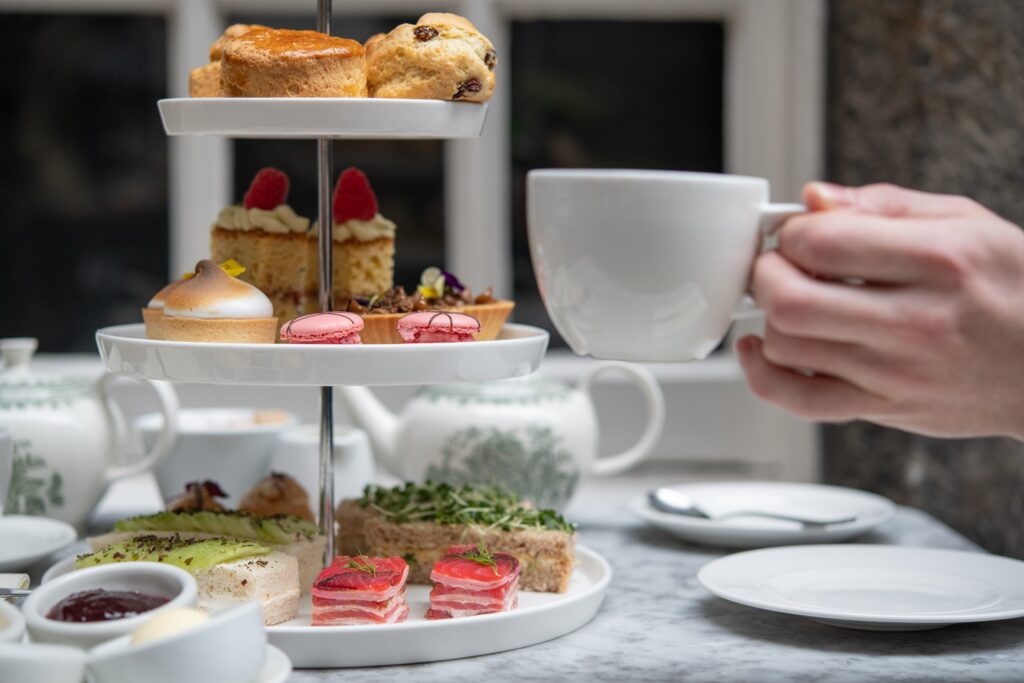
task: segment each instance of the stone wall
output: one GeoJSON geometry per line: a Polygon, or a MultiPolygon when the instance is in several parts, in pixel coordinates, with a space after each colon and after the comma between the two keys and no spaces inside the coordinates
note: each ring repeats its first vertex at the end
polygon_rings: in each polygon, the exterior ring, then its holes
{"type": "MultiPolygon", "coordinates": [[[[1017,0],[833,0],[829,3],[828,58],[827,178],[850,186],[885,181],[928,191],[969,195],[1016,224],[1024,224],[1024,5],[1017,0]]],[[[923,508],[993,552],[1024,558],[1024,444],[1008,439],[943,440],[924,438],[862,422],[824,428],[825,477],[830,482],[877,491],[899,502],[923,508]]]]}

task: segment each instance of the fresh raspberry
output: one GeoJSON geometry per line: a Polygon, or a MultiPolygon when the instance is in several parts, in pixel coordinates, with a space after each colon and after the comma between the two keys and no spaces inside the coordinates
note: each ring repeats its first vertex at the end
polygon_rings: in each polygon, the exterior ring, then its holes
{"type": "Polygon", "coordinates": [[[351,167],[344,170],[339,177],[335,190],[333,200],[333,221],[341,223],[351,219],[368,220],[373,219],[378,210],[377,200],[365,174],[357,168],[351,167]]]}
{"type": "Polygon", "coordinates": [[[262,169],[257,173],[244,197],[244,205],[246,209],[257,208],[270,211],[280,204],[285,203],[289,190],[289,179],[285,173],[276,168],[268,167],[262,169]]]}

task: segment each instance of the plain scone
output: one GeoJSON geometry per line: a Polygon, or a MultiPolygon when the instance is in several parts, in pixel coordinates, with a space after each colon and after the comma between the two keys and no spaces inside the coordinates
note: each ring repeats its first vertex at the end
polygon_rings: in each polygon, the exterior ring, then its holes
{"type": "Polygon", "coordinates": [[[371,97],[451,100],[481,102],[488,100],[494,92],[496,55],[493,45],[464,17],[447,13],[428,13],[419,18],[416,25],[401,24],[383,37],[373,36],[367,43],[367,83],[371,97]]]}
{"type": "Polygon", "coordinates": [[[310,31],[265,28],[248,31],[242,35],[224,42],[221,55],[221,89],[225,97],[367,97],[364,49],[357,41],[310,31]]]}
{"type": "Polygon", "coordinates": [[[254,24],[234,24],[227,27],[221,36],[210,46],[209,53],[210,63],[191,70],[189,80],[189,97],[221,97],[221,68],[220,61],[224,45],[230,40],[238,37],[253,29],[266,29],[270,27],[254,24]]]}
{"type": "Polygon", "coordinates": [[[429,584],[431,569],[451,545],[484,543],[490,552],[513,554],[523,567],[519,587],[524,590],[546,592],[566,592],[574,565],[575,534],[549,529],[505,530],[461,525],[441,525],[433,522],[415,521],[399,524],[393,523],[384,516],[352,499],[342,500],[337,509],[336,518],[340,531],[336,539],[335,554],[367,554],[375,556],[401,556],[410,564],[408,582],[412,584],[429,584]]]}

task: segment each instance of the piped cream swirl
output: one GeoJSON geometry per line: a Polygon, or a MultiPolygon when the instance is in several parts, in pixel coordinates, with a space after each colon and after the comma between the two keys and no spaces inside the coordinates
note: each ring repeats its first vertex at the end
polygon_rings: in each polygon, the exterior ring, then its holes
{"type": "Polygon", "coordinates": [[[267,210],[256,208],[248,209],[241,205],[227,206],[219,212],[215,227],[221,227],[226,229],[249,230],[257,229],[272,233],[305,233],[310,225],[309,219],[299,216],[288,204],[280,204],[273,209],[267,210]]]}
{"type": "Polygon", "coordinates": [[[369,221],[354,219],[339,223],[335,222],[333,226],[333,240],[341,242],[353,239],[362,242],[366,242],[378,239],[394,239],[396,232],[396,224],[378,213],[369,221]]]}

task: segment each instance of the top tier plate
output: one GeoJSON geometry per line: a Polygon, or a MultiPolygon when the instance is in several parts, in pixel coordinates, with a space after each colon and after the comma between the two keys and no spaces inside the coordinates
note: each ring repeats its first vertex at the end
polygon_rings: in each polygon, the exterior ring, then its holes
{"type": "Polygon", "coordinates": [[[432,100],[369,98],[173,98],[160,100],[158,105],[167,135],[215,135],[243,138],[311,138],[384,139],[446,139],[479,137],[489,108],[486,104],[432,100]]]}

